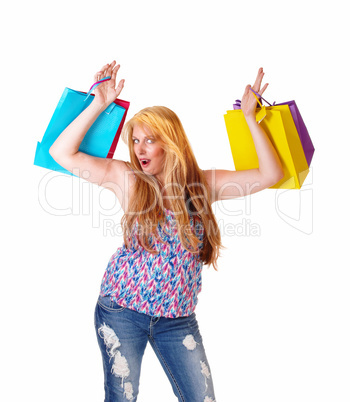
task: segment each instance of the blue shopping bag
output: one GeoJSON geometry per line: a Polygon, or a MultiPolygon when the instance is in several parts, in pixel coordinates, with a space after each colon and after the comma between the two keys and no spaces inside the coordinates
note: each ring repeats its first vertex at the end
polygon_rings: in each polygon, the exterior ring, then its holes
{"type": "MultiPolygon", "coordinates": [[[[56,162],[49,153],[50,148],[58,137],[71,122],[84,110],[90,105],[93,100],[93,95],[91,93],[96,86],[111,78],[107,77],[93,85],[90,89],[88,93],[76,91],[69,88],[65,88],[41,141],[37,143],[34,165],[42,167],[70,175],[74,175],[56,162]]],[[[101,113],[86,134],[79,148],[80,151],[93,156],[107,158],[112,158],[123,126],[130,103],[117,98],[105,111],[101,113]]]]}

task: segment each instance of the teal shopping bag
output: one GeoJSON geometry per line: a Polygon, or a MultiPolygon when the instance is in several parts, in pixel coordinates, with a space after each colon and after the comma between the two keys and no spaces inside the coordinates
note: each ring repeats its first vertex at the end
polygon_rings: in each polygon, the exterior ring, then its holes
{"type": "MultiPolygon", "coordinates": [[[[98,85],[111,77],[106,78],[94,84],[88,93],[76,91],[68,88],[65,88],[42,139],[42,141],[37,143],[34,164],[41,167],[71,175],[73,174],[58,164],[49,153],[50,148],[58,137],[71,122],[84,110],[90,105],[93,100],[92,90],[98,85]]],[[[79,148],[80,151],[96,157],[112,158],[116,148],[130,103],[123,100],[117,99],[103,112],[102,112],[87,132],[79,148]]]]}

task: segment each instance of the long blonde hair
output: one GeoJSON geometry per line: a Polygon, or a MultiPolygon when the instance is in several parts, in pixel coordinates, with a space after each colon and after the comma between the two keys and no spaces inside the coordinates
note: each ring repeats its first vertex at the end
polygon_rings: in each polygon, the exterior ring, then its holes
{"type": "Polygon", "coordinates": [[[135,188],[129,202],[128,210],[121,219],[124,233],[124,241],[126,245],[130,246],[132,230],[136,219],[138,219],[138,226],[142,228],[142,233],[138,235],[143,248],[152,253],[158,253],[149,245],[149,235],[154,234],[157,238],[157,224],[165,221],[163,200],[159,183],[155,176],[145,174],[134,151],[132,137],[133,129],[136,124],[148,128],[165,152],[164,173],[164,187],[177,222],[178,233],[183,247],[192,253],[199,253],[202,263],[212,265],[217,271],[217,260],[220,255],[219,249],[223,247],[219,228],[211,207],[209,188],[203,172],[198,166],[190,144],[178,116],[171,110],[162,106],[156,106],[143,109],[127,122],[122,133],[122,139],[128,145],[130,156],[131,166],[136,176],[135,188]],[[197,222],[200,218],[204,228],[203,246],[199,252],[198,244],[201,242],[191,229],[189,215],[197,222]]]}

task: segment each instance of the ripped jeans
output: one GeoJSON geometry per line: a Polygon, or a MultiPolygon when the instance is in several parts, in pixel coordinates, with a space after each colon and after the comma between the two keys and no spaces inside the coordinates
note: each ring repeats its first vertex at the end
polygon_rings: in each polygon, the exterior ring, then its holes
{"type": "Polygon", "coordinates": [[[190,316],[176,318],[154,317],[123,307],[117,304],[108,297],[99,296],[95,311],[95,325],[97,337],[103,360],[105,395],[105,402],[130,401],[136,401],[139,391],[139,382],[142,358],[148,341],[150,343],[166,374],[179,401],[194,402],[215,402],[213,381],[195,314],[194,312],[190,316]]]}

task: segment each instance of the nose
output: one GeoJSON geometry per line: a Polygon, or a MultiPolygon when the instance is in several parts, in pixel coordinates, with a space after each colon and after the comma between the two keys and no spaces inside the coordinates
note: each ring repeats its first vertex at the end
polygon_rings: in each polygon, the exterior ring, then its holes
{"type": "Polygon", "coordinates": [[[139,156],[143,155],[144,153],[145,155],[145,146],[142,142],[138,144],[136,144],[134,145],[134,149],[136,154],[139,156]]]}

